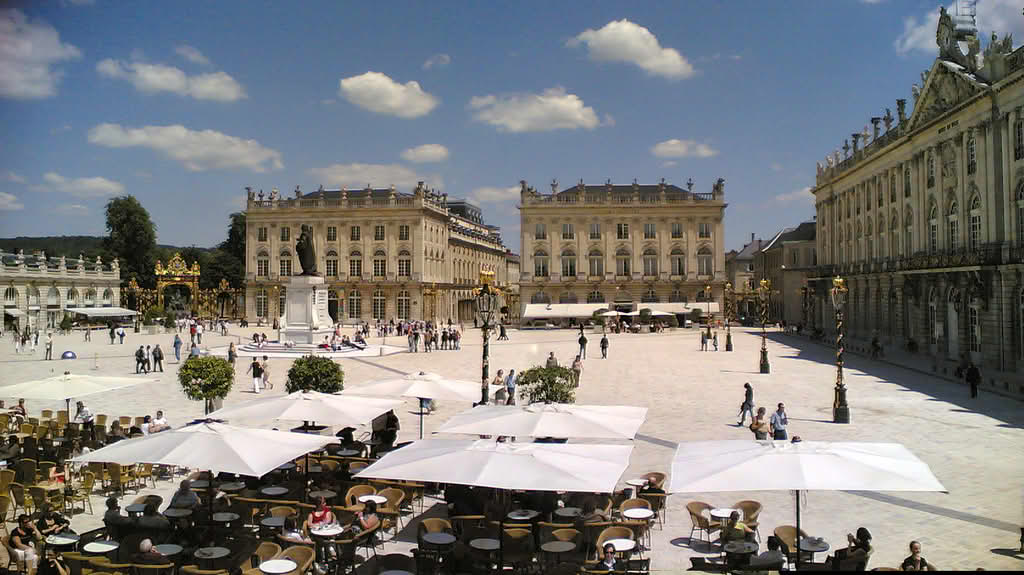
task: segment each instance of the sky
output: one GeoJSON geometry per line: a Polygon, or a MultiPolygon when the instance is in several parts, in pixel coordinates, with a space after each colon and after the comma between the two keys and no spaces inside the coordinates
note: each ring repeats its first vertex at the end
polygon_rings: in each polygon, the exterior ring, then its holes
{"type": "MultiPolygon", "coordinates": [[[[726,180],[726,249],[740,249],[752,233],[767,239],[780,229],[812,218],[815,165],[850,137],[905,97],[934,59],[938,2],[917,0],[742,2],[267,2],[249,1],[124,3],[105,0],[3,3],[0,19],[0,236],[105,235],[104,204],[113,196],[132,193],[149,210],[162,244],[212,246],[225,239],[229,214],[244,208],[246,185],[263,191],[392,185],[408,193],[420,179],[450,196],[478,202],[487,222],[501,226],[506,246],[519,251],[518,181],[524,180],[546,194],[555,178],[563,189],[576,183],[684,183],[692,177],[697,191],[708,192],[719,176],[726,180]]],[[[1020,0],[978,0],[978,27],[985,45],[992,30],[1024,37],[1020,0]]]]}

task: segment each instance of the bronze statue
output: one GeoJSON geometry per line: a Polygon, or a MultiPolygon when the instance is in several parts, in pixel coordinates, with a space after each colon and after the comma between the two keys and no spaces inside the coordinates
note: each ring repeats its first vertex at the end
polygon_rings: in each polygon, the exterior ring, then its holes
{"type": "Polygon", "coordinates": [[[296,244],[296,250],[302,270],[302,276],[318,276],[316,268],[316,257],[313,242],[313,231],[311,226],[304,224],[301,227],[301,232],[296,244]]]}

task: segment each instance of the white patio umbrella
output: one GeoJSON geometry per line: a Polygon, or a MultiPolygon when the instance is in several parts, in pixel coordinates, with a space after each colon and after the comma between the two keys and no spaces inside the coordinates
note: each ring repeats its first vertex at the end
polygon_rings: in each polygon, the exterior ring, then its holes
{"type": "Polygon", "coordinates": [[[418,441],[392,451],[354,476],[361,479],[383,479],[456,484],[514,490],[612,492],[628,464],[633,445],[517,443],[498,443],[488,440],[427,439],[418,441]]]}
{"type": "Polygon", "coordinates": [[[271,397],[247,402],[240,405],[223,408],[212,413],[207,417],[231,421],[253,421],[284,420],[310,422],[319,422],[331,425],[353,427],[369,423],[375,418],[401,405],[403,401],[399,399],[391,399],[329,394],[312,391],[298,391],[287,395],[271,397]]]}
{"type": "MultiPolygon", "coordinates": [[[[434,373],[421,371],[411,373],[399,378],[379,380],[371,382],[364,386],[354,387],[346,390],[346,394],[393,397],[398,396],[434,399],[448,399],[460,401],[474,402],[479,399],[481,391],[480,383],[471,381],[450,379],[434,373]]],[[[423,423],[423,410],[420,409],[420,436],[422,439],[423,423]]],[[[490,386],[489,392],[496,390],[500,386],[490,386]]]]}
{"type": "Polygon", "coordinates": [[[669,493],[793,490],[797,494],[796,525],[799,534],[800,524],[799,492],[803,490],[906,491],[946,491],[927,465],[902,445],[894,443],[833,442],[809,441],[794,443],[779,441],[720,440],[679,443],[673,462],[669,493]]]}
{"type": "Polygon", "coordinates": [[[526,406],[482,405],[458,414],[443,425],[437,432],[466,434],[574,438],[633,439],[646,417],[647,407],[534,403],[526,406]]]}
{"type": "Polygon", "coordinates": [[[674,315],[673,313],[660,310],[649,310],[649,315],[653,317],[665,316],[669,316],[674,315]]]}
{"type": "Polygon", "coordinates": [[[94,375],[78,375],[67,372],[62,375],[0,387],[0,393],[10,397],[49,401],[65,400],[69,413],[71,398],[78,398],[157,380],[148,378],[114,377],[94,375]]]}
{"type": "Polygon", "coordinates": [[[610,310],[600,314],[601,316],[606,317],[613,317],[618,316],[623,314],[619,312],[614,310],[610,310]]]}

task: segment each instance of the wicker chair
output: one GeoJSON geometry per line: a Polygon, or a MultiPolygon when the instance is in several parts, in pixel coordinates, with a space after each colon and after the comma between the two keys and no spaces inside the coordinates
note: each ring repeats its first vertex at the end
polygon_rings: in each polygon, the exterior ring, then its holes
{"type": "Polygon", "coordinates": [[[17,512],[18,508],[22,509],[24,513],[31,514],[31,510],[33,506],[33,502],[31,496],[25,491],[25,487],[21,483],[14,482],[9,485],[11,497],[14,503],[14,511],[17,512]]]}
{"type": "MultiPolygon", "coordinates": [[[[524,570],[532,563],[534,555],[534,541],[530,530],[524,529],[505,529],[502,534],[502,559],[505,564],[511,564],[514,571],[524,570]]],[[[503,565],[498,569],[504,569],[503,565]]]]}
{"type": "MultiPolygon", "coordinates": [[[[697,501],[687,503],[686,507],[691,519],[692,525],[691,531],[689,536],[692,549],[692,536],[694,531],[698,531],[698,535],[704,533],[708,535],[707,543],[711,547],[711,535],[715,532],[721,529],[720,525],[711,523],[709,516],[703,514],[711,510],[712,506],[706,503],[697,501]]],[[[700,540],[705,541],[702,537],[700,540]]]]}
{"type": "MultiPolygon", "coordinates": [[[[385,521],[390,521],[395,530],[396,537],[402,527],[401,520],[401,504],[405,496],[402,490],[394,488],[385,488],[376,494],[387,499],[387,503],[377,508],[377,513],[383,517],[385,521]]],[[[386,531],[387,527],[382,525],[381,531],[386,531]]]]}
{"type": "Polygon", "coordinates": [[[297,568],[286,575],[302,575],[308,570],[315,557],[315,553],[312,547],[301,545],[295,545],[283,550],[276,558],[285,559],[289,559],[297,563],[297,568]]]}
{"type": "Polygon", "coordinates": [[[261,541],[258,547],[253,553],[254,565],[258,567],[259,563],[272,559],[282,552],[281,546],[273,542],[267,541],[261,541]]]}
{"type": "Polygon", "coordinates": [[[760,540],[758,517],[762,509],[762,504],[756,501],[750,500],[743,500],[734,504],[733,508],[742,511],[742,521],[746,526],[754,531],[759,542],[760,540]]]}
{"type": "MultiPolygon", "coordinates": [[[[797,530],[795,526],[787,525],[775,527],[774,534],[784,545],[784,552],[787,556],[787,560],[792,563],[809,561],[811,556],[810,553],[803,553],[797,554],[797,530]]],[[[805,538],[809,536],[801,530],[800,537],[805,538]]]]}
{"type": "MultiPolygon", "coordinates": [[[[355,485],[348,490],[345,496],[344,500],[347,506],[351,508],[356,508],[356,506],[361,506],[362,504],[358,502],[358,498],[365,495],[372,495],[376,494],[376,489],[370,485],[355,485]]],[[[362,510],[362,507],[357,508],[362,510]]]]}
{"type": "Polygon", "coordinates": [[[619,506],[618,512],[621,517],[622,512],[627,510],[636,508],[651,509],[650,502],[645,499],[639,498],[633,498],[623,501],[619,506]]]}
{"type": "Polygon", "coordinates": [[[0,528],[5,532],[9,532],[6,523],[11,510],[12,500],[10,496],[6,495],[0,495],[0,528]]]}
{"type": "Polygon", "coordinates": [[[73,508],[75,502],[83,502],[83,512],[87,505],[89,514],[93,514],[90,496],[93,490],[95,482],[95,476],[93,472],[89,471],[85,471],[82,475],[82,482],[68,498],[68,501],[73,508]]]}

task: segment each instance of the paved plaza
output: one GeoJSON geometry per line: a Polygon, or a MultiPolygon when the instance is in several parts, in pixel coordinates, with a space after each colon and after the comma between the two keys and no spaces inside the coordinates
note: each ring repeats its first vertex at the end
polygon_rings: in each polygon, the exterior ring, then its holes
{"type": "MultiPolygon", "coordinates": [[[[845,546],[845,535],[863,525],[873,533],[875,552],[868,567],[899,566],[912,539],[921,541],[926,559],[943,569],[1022,569],[1024,556],[1016,554],[1020,537],[1024,459],[1024,414],[1021,403],[987,393],[971,401],[965,387],[896,366],[849,355],[846,374],[853,421],[850,425],[831,424],[832,390],[835,374],[833,350],[794,336],[772,333],[768,343],[772,374],[757,374],[760,337],[755,330],[733,330],[736,352],[724,352],[724,333],[720,333],[721,352],[699,352],[699,331],[682,329],[662,334],[610,335],[610,359],[600,360],[599,335],[592,335],[576,402],[583,404],[627,404],[650,408],[623,481],[647,471],[668,471],[676,442],[707,439],[751,439],[750,430],[736,425],[736,414],[743,397],[743,382],[753,384],[756,404],[772,411],[778,402],[785,402],[790,418],[790,434],[809,440],[901,442],[928,464],[950,493],[881,493],[809,492],[802,507],[802,529],[837,546],[845,546]]],[[[6,385],[64,372],[134,376],[134,351],[141,345],[160,343],[168,358],[164,373],[137,376],[147,384],[86,398],[94,413],[137,416],[163,409],[173,426],[202,416],[202,403],[185,400],[176,381],[171,335],[152,336],[129,333],[124,345],[109,345],[105,332],[96,331],[91,342],[83,342],[81,334],[57,337],[53,356],[74,349],[79,360],[42,362],[42,345],[34,355],[16,355],[10,337],[5,337],[0,348],[0,384],[6,385]]],[[[653,529],[652,569],[677,570],[689,568],[691,556],[706,554],[705,545],[689,546],[690,521],[684,506],[694,499],[725,507],[741,499],[756,499],[765,505],[760,517],[762,542],[777,525],[794,524],[794,496],[788,492],[672,494],[666,527],[653,529]]],[[[343,359],[346,391],[355,391],[369,381],[415,370],[427,370],[462,379],[479,379],[481,342],[477,330],[467,330],[461,350],[343,359]]],[[[567,330],[509,331],[510,341],[491,342],[492,369],[525,369],[542,363],[550,350],[566,365],[575,356],[577,332],[567,330]]],[[[415,439],[418,431],[417,400],[409,398],[400,412],[400,442],[415,439]]],[[[427,434],[470,404],[438,401],[438,410],[425,420],[427,434]]],[[[236,384],[224,405],[238,404],[255,398],[240,362],[236,384]]],[[[233,328],[230,337],[204,333],[204,346],[214,348],[251,337],[251,330],[233,328]]],[[[290,359],[271,359],[273,390],[264,393],[282,394],[290,359]]],[[[96,515],[77,514],[72,523],[79,532],[100,525],[101,498],[93,498],[96,515]]],[[[45,408],[63,409],[64,403],[27,402],[33,415],[45,408]]],[[[415,538],[401,536],[394,550],[408,550],[415,538]]],[[[158,493],[168,496],[172,484],[159,482],[158,493]]]]}

